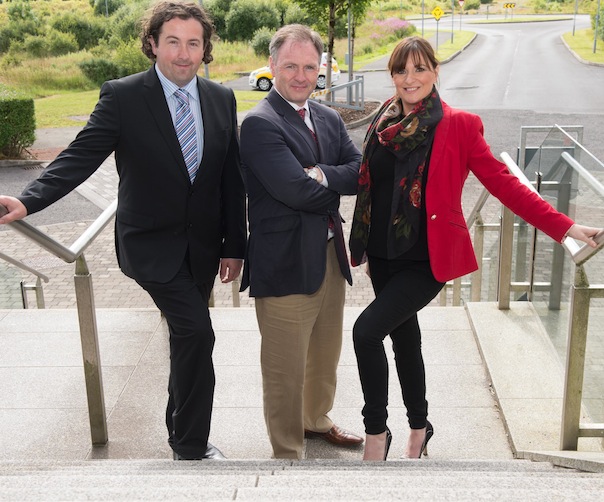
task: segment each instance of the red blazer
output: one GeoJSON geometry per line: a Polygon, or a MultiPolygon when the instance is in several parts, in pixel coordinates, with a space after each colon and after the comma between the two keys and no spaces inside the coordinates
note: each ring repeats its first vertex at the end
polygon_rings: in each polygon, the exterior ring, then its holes
{"type": "Polygon", "coordinates": [[[470,170],[485,187],[506,206],[529,223],[542,231],[559,243],[574,221],[559,212],[524,185],[508,171],[507,167],[493,156],[483,136],[483,123],[477,115],[451,108],[443,102],[443,117],[437,126],[431,154],[425,195],[429,257],[433,275],[441,283],[477,270],[478,266],[462,210],[462,189],[470,170]]]}

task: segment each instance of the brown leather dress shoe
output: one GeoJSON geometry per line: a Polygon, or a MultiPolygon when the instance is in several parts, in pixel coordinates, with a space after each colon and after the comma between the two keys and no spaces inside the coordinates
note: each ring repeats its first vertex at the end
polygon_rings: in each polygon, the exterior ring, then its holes
{"type": "Polygon", "coordinates": [[[319,438],[337,446],[356,446],[363,443],[364,439],[346,430],[341,428],[334,424],[330,430],[326,432],[318,432],[307,430],[306,429],[304,434],[306,438],[319,438]]]}

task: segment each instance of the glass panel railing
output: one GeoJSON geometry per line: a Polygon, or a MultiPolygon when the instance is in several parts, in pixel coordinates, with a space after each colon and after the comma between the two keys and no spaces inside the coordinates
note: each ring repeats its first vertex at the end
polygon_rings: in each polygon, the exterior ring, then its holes
{"type": "MultiPolygon", "coordinates": [[[[524,172],[531,181],[536,182],[536,172],[541,173],[541,185],[540,192],[545,199],[558,209],[582,224],[597,227],[604,226],[604,164],[587,150],[578,140],[576,131],[569,131],[562,126],[553,126],[538,148],[525,153],[527,161],[524,172]]],[[[534,292],[532,301],[564,365],[568,355],[569,302],[575,267],[573,261],[568,259],[568,254],[562,256],[562,247],[553,244],[544,234],[538,233],[535,257],[535,282],[552,282],[551,286],[534,292]]],[[[604,319],[604,299],[594,298],[590,301],[587,331],[587,345],[583,383],[583,403],[593,422],[604,422],[604,331],[601,327],[604,319]]],[[[591,285],[604,282],[604,253],[599,253],[590,258],[583,266],[587,277],[591,285]]],[[[528,263],[528,253],[517,257],[517,273],[522,266],[521,261],[528,263]]],[[[518,275],[529,281],[528,270],[518,275]]],[[[532,246],[528,238],[526,248],[532,246]]]]}
{"type": "Polygon", "coordinates": [[[19,269],[3,260],[0,260],[0,285],[3,285],[0,289],[0,309],[18,309],[23,308],[20,286],[22,279],[19,269]]]}

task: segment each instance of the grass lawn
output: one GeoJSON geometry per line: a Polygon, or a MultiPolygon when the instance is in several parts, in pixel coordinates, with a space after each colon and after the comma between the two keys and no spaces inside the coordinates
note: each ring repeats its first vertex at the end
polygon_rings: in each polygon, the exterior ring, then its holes
{"type": "Polygon", "coordinates": [[[596,46],[596,53],[593,52],[594,44],[594,33],[592,29],[585,29],[583,30],[576,30],[574,37],[570,31],[562,36],[564,40],[573,50],[578,56],[587,61],[602,64],[604,64],[604,40],[598,40],[596,46]]]}

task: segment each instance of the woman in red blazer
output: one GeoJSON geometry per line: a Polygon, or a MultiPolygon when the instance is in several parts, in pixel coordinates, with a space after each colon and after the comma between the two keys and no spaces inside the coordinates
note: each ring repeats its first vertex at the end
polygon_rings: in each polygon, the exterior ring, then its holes
{"type": "Polygon", "coordinates": [[[482,120],[476,115],[451,108],[441,100],[435,86],[438,76],[439,64],[429,43],[418,36],[402,40],[393,52],[388,65],[397,93],[383,105],[370,127],[365,138],[356,205],[350,239],[351,260],[353,267],[367,261],[376,298],[358,318],[353,329],[353,338],[365,403],[363,412],[366,434],[364,460],[386,460],[392,436],[386,424],[388,395],[388,365],[382,340],[391,335],[398,374],[411,431],[405,452],[407,458],[421,458],[435,430],[427,419],[428,405],[425,396],[425,375],[417,313],[435,297],[447,281],[474,271],[478,268],[462,209],[462,189],[469,172],[473,172],[485,187],[505,205],[528,222],[559,242],[567,235],[595,246],[593,239],[600,229],[578,225],[565,215],[558,212],[509,172],[504,164],[494,158],[484,138],[482,120]]]}

